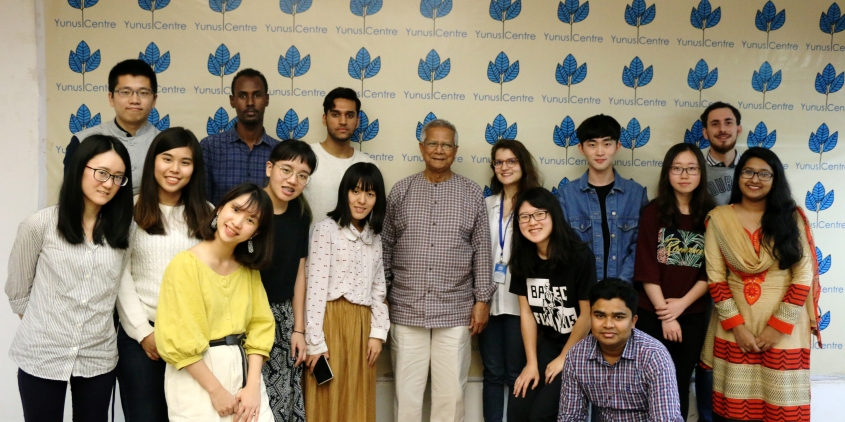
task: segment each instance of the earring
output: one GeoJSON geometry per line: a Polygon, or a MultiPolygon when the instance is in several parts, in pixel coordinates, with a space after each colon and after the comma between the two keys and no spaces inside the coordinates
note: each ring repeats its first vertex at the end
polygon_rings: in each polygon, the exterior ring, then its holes
{"type": "Polygon", "coordinates": [[[254,251],[252,239],[251,237],[248,241],[248,245],[247,245],[249,254],[250,253],[253,253],[254,251]]]}
{"type": "Polygon", "coordinates": [[[210,225],[212,227],[210,228],[216,229],[217,227],[217,216],[215,216],[210,225]]]}

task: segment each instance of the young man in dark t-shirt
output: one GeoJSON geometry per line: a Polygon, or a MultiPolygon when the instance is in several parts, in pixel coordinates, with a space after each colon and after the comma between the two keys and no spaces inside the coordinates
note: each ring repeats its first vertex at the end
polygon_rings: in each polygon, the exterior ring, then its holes
{"type": "Polygon", "coordinates": [[[619,141],[621,126],[614,118],[604,115],[597,115],[587,119],[575,130],[579,139],[578,149],[586,159],[588,168],[581,178],[565,185],[558,193],[557,197],[563,209],[565,218],[579,236],[591,249],[596,256],[596,279],[619,278],[631,282],[633,278],[638,222],[641,208],[648,202],[646,189],[638,183],[620,176],[613,167],[614,156],[621,148],[619,141]]]}

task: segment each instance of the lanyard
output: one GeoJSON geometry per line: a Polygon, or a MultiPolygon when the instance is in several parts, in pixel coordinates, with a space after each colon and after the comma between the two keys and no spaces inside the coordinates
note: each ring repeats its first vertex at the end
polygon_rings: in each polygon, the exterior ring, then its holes
{"type": "Polygon", "coordinates": [[[513,216],[513,211],[509,216],[507,222],[504,227],[504,233],[503,230],[502,222],[504,203],[504,191],[501,197],[500,205],[500,209],[498,221],[499,227],[499,234],[500,256],[500,260],[501,262],[504,253],[505,233],[511,221],[513,216]]]}

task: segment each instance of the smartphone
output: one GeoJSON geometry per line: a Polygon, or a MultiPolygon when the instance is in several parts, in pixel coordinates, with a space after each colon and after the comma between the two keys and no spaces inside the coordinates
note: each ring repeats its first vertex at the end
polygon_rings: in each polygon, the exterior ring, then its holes
{"type": "Polygon", "coordinates": [[[333,379],[333,374],[330,366],[325,356],[320,356],[320,357],[315,365],[313,372],[313,376],[317,379],[316,380],[319,386],[333,379]]]}

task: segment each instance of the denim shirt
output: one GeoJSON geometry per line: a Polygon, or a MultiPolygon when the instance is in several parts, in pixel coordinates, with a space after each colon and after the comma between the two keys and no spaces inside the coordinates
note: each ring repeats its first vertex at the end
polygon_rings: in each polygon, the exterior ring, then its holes
{"type": "MultiPolygon", "coordinates": [[[[614,168],[614,185],[606,200],[607,221],[610,232],[610,246],[608,255],[607,278],[619,278],[629,282],[633,281],[635,254],[638,230],[638,224],[641,208],[648,203],[646,188],[632,180],[621,178],[614,168]]],[[[595,255],[597,279],[601,280],[604,275],[604,252],[601,208],[596,190],[588,185],[588,171],[580,178],[565,185],[558,192],[557,197],[564,212],[564,216],[582,241],[586,242],[595,255]]]]}

